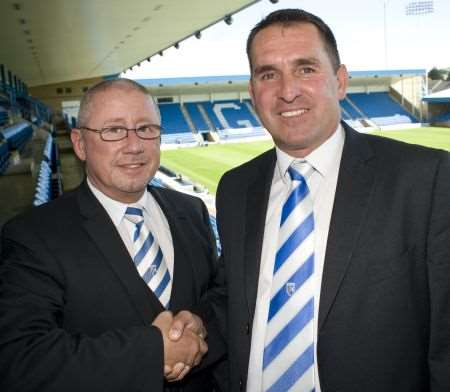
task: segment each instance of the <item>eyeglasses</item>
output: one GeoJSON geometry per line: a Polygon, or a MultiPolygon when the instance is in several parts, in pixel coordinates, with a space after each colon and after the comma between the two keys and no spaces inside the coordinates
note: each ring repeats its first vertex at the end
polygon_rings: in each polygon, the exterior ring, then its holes
{"type": "Polygon", "coordinates": [[[161,126],[154,124],[147,124],[141,126],[137,128],[128,128],[121,126],[115,126],[107,127],[100,129],[95,129],[87,127],[81,127],[79,128],[94,132],[99,133],[102,140],[105,141],[119,141],[124,139],[128,137],[128,132],[134,131],[139,138],[145,140],[153,140],[159,138],[161,135],[161,126]]]}

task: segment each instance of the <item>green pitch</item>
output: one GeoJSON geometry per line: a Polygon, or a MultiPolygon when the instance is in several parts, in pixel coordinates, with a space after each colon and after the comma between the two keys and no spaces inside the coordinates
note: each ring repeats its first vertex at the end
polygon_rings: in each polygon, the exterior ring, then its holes
{"type": "MultiPolygon", "coordinates": [[[[215,194],[218,182],[223,173],[249,160],[272,147],[273,143],[270,141],[259,141],[257,142],[233,143],[214,145],[210,145],[206,147],[196,147],[162,151],[161,163],[165,166],[197,183],[207,187],[210,192],[215,194]]],[[[450,128],[443,128],[430,127],[426,128],[418,128],[395,131],[374,131],[373,133],[379,135],[389,137],[411,143],[423,145],[430,147],[445,149],[450,151],[450,128]]]]}

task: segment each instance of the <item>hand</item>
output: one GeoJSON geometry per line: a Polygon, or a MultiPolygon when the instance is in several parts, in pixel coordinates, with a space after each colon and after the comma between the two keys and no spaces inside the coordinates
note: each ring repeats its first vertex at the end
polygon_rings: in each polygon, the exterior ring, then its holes
{"type": "Polygon", "coordinates": [[[154,320],[153,325],[159,328],[163,336],[164,350],[165,375],[168,381],[179,381],[187,374],[192,367],[198,365],[202,357],[207,351],[207,346],[203,339],[197,335],[201,333],[206,334],[201,320],[196,316],[192,318],[190,312],[184,312],[176,319],[173,317],[171,312],[166,311],[159,314],[157,318],[154,320]],[[174,320],[176,321],[175,326],[177,340],[175,341],[169,338],[169,332],[174,320]],[[194,333],[191,329],[195,330],[198,333],[194,333]]]}
{"type": "Polygon", "coordinates": [[[174,318],[169,332],[169,338],[173,341],[177,341],[182,335],[185,329],[188,329],[197,335],[202,339],[205,339],[207,335],[207,332],[200,317],[188,311],[184,310],[179,312],[174,318]]]}
{"type": "MultiPolygon", "coordinates": [[[[185,329],[188,329],[199,337],[201,345],[200,350],[202,354],[198,361],[200,363],[201,358],[207,351],[207,346],[204,340],[207,336],[207,332],[200,317],[188,311],[181,311],[174,317],[169,333],[169,338],[173,341],[178,341],[183,334],[185,329]]],[[[165,376],[168,381],[179,381],[190,371],[191,367],[184,363],[178,362],[171,368],[165,365],[165,376]]],[[[194,362],[194,367],[198,364],[194,362]]]]}

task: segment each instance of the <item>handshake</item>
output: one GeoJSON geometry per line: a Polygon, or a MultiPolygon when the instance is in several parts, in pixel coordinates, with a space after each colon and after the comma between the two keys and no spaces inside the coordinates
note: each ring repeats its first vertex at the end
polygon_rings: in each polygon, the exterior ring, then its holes
{"type": "Polygon", "coordinates": [[[205,339],[207,332],[200,317],[188,311],[181,311],[174,316],[171,311],[164,311],[157,316],[152,324],[160,330],[163,338],[164,350],[164,373],[166,380],[170,382],[179,381],[184,378],[193,367],[198,365],[208,349],[205,339]]]}

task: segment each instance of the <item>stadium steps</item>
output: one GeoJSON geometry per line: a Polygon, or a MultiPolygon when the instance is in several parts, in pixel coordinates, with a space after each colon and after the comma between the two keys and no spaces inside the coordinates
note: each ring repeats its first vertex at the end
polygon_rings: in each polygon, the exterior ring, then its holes
{"type": "Polygon", "coordinates": [[[378,126],[374,123],[374,122],[370,120],[368,116],[353,102],[348,95],[345,98],[346,102],[360,115],[360,118],[354,119],[359,121],[363,126],[376,127],[378,126]]]}
{"type": "Polygon", "coordinates": [[[194,125],[190,115],[185,106],[183,103],[180,103],[180,105],[181,111],[188,125],[191,132],[193,133],[197,133],[197,131],[194,125]]]}
{"type": "Polygon", "coordinates": [[[215,131],[217,130],[213,123],[209,117],[207,113],[205,108],[200,104],[198,104],[198,107],[201,114],[208,126],[211,131],[215,131]]]}

